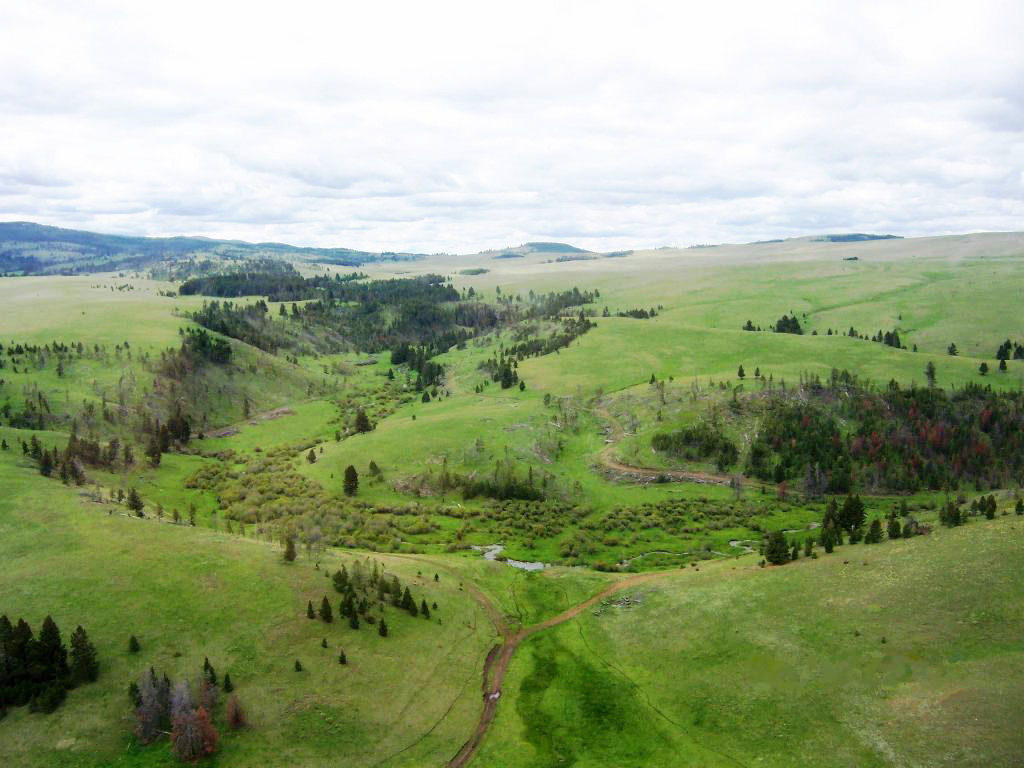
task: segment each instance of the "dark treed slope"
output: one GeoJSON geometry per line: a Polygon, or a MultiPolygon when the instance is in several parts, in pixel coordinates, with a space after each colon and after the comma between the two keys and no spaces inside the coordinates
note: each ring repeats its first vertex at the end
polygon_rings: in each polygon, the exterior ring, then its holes
{"type": "Polygon", "coordinates": [[[421,254],[373,253],[344,248],[321,248],[301,247],[278,243],[251,243],[234,240],[220,240],[201,237],[139,237],[103,234],[54,227],[27,222],[0,222],[0,273],[39,274],[78,274],[101,271],[149,268],[161,262],[189,259],[206,259],[239,260],[270,257],[285,258],[353,266],[379,261],[413,260],[423,258],[421,254]]]}

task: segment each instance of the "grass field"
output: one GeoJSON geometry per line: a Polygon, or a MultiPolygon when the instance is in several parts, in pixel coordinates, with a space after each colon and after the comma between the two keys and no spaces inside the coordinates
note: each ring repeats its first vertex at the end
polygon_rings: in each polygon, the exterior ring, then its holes
{"type": "Polygon", "coordinates": [[[35,472],[9,453],[1,455],[0,539],[2,611],[13,617],[23,616],[37,629],[45,614],[52,614],[66,638],[77,623],[85,625],[98,649],[102,669],[99,682],[74,690],[63,707],[48,718],[13,709],[0,725],[0,757],[10,766],[173,765],[166,741],[143,749],[133,745],[128,684],[151,665],[169,675],[196,678],[207,655],[220,673],[230,672],[239,696],[249,712],[252,728],[235,734],[228,731],[217,764],[247,766],[255,764],[336,765],[340,753],[348,765],[414,766],[440,763],[457,749],[477,714],[480,667],[494,632],[479,606],[445,573],[436,585],[425,565],[376,554],[375,559],[439,608],[432,623],[389,610],[390,637],[383,639],[368,625],[354,632],[342,621],[328,625],[305,618],[306,601],[337,597],[323,573],[364,554],[329,554],[318,569],[302,558],[285,566],[278,549],[251,539],[109,514],[105,506],[86,501],[58,483],[42,482],[35,472]],[[129,635],[137,635],[143,648],[136,656],[126,649],[129,635]],[[349,656],[347,667],[336,661],[341,648],[349,656]],[[292,670],[296,658],[305,666],[301,674],[292,670]]]}
{"type": "Polygon", "coordinates": [[[824,557],[762,572],[750,558],[671,573],[627,593],[637,602],[630,607],[610,607],[530,638],[517,655],[505,687],[511,705],[502,708],[478,760],[481,766],[819,765],[1010,766],[1018,762],[1024,730],[1024,615],[1020,559],[1024,546],[1024,521],[1013,515],[914,540],[842,548],[824,557]]]}
{"type": "MultiPolygon", "coordinates": [[[[838,244],[799,240],[774,244],[634,252],[623,258],[551,263],[549,253],[495,261],[482,254],[365,266],[373,278],[438,271],[483,296],[598,288],[596,327],[557,353],[520,362],[525,391],[499,389],[478,366],[512,339],[494,332],[440,355],[448,380],[426,404],[401,368],[388,380],[389,356],[351,353],[286,359],[233,340],[233,364],[200,368],[181,383],[160,374],[157,363],[203,298],[162,296],[176,286],[130,274],[2,279],[0,407],[46,401],[52,429],[34,433],[44,446],[65,446],[71,429],[98,439],[137,440],[129,418],[104,420],[104,405],[134,416],[165,414],[176,403],[195,415],[190,446],[149,467],[137,443],[134,465],[89,473],[81,489],[42,477],[20,446],[34,431],[0,424],[9,451],[0,453],[0,612],[38,624],[51,612],[66,637],[81,622],[98,645],[102,674],[48,717],[12,709],[0,723],[0,758],[12,767],[172,765],[166,742],[143,749],[134,743],[127,685],[146,668],[197,678],[204,655],[234,680],[253,727],[225,735],[214,765],[442,766],[465,744],[481,716],[481,670],[498,634],[550,620],[627,577],[578,565],[660,572],[599,608],[525,638],[513,657],[495,719],[472,763],[479,766],[736,765],[1016,765],[1024,745],[1022,519],[1012,513],[1017,487],[998,488],[999,517],[913,539],[840,548],[833,555],[762,570],[748,552],[769,529],[785,529],[796,539],[813,536],[824,505],[747,478],[741,491],[716,483],[642,481],[614,471],[616,462],[654,472],[714,472],[713,462],[683,462],[651,451],[652,434],[709,419],[745,453],[760,421],[758,368],[775,390],[843,368],[877,384],[923,385],[925,364],[934,360],[941,388],[976,382],[1010,390],[1022,387],[1024,360],[997,371],[994,351],[1005,338],[1024,342],[1013,301],[1024,292],[1024,234],[996,234],[838,244]],[[332,596],[325,571],[371,557],[438,608],[429,622],[387,608],[391,637],[305,618],[306,601],[332,596]],[[505,462],[545,485],[548,505],[515,507],[438,489],[442,473],[484,478],[505,462]],[[330,513],[357,544],[285,565],[276,541],[284,529],[304,540],[330,513]],[[15,372],[8,345],[58,341],[105,347],[57,369],[53,356],[23,356],[15,372]],[[535,574],[485,560],[474,547],[496,544],[511,558],[557,564],[535,574]],[[747,319],[766,327],[785,314],[798,314],[805,336],[741,331],[747,319]],[[865,334],[898,329],[906,351],[840,335],[851,326],[865,334]],[[134,487],[144,499],[146,519],[131,518],[108,494],[134,487]],[[229,532],[225,509],[237,498],[255,515],[244,536],[229,532]],[[278,518],[290,495],[332,504],[278,518]],[[340,480],[350,463],[360,472],[358,496],[346,500],[340,480]],[[657,308],[653,320],[599,316],[609,311],[657,308]],[[213,469],[231,477],[227,485],[197,485],[192,479],[213,469]],[[371,415],[373,431],[349,435],[358,408],[371,415]],[[195,505],[197,528],[167,522],[195,505]],[[138,656],[126,651],[131,633],[143,643],[138,656]]],[[[945,492],[865,497],[869,520],[906,501],[917,520],[934,525],[945,492]]]]}

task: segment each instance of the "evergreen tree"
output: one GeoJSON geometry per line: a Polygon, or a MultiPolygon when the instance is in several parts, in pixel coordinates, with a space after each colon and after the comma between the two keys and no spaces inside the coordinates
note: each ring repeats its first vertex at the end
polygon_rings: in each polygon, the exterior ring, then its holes
{"type": "Polygon", "coordinates": [[[135,635],[131,635],[129,641],[128,645],[128,649],[130,653],[138,653],[140,650],[140,644],[138,640],[135,635]]]}
{"type": "Polygon", "coordinates": [[[351,629],[358,630],[359,628],[359,623],[358,614],[353,610],[349,615],[349,625],[351,629]]]}
{"type": "Polygon", "coordinates": [[[388,628],[385,620],[383,616],[382,616],[378,624],[378,634],[382,637],[388,637],[388,628]]]}
{"type": "Polygon", "coordinates": [[[979,366],[979,371],[980,375],[984,376],[988,373],[989,369],[987,362],[982,362],[979,366]]]}
{"type": "Polygon", "coordinates": [[[936,368],[933,361],[929,361],[926,366],[925,373],[927,382],[929,387],[934,387],[936,383],[936,368]]]}
{"type": "Polygon", "coordinates": [[[301,660],[296,659],[294,663],[294,671],[299,672],[303,671],[303,667],[300,661],[301,660]]]}
{"type": "Polygon", "coordinates": [[[335,572],[332,577],[333,584],[337,592],[344,593],[348,585],[348,575],[344,564],[341,569],[335,572]]]}
{"type": "Polygon", "coordinates": [[[48,478],[52,473],[54,461],[48,451],[42,451],[39,462],[41,475],[48,478]]]}
{"type": "Polygon", "coordinates": [[[35,654],[37,663],[46,671],[46,675],[57,678],[62,681],[67,677],[69,670],[67,659],[67,650],[63,643],[59,629],[53,619],[48,615],[44,620],[36,642],[35,654]]]}
{"type": "Polygon", "coordinates": [[[126,504],[129,509],[134,512],[137,516],[142,517],[143,515],[144,504],[136,489],[133,486],[129,491],[126,504]]]}
{"type": "Polygon", "coordinates": [[[321,619],[326,623],[330,623],[333,621],[333,617],[331,605],[326,595],[322,598],[322,601],[319,613],[321,619]]]}
{"type": "Polygon", "coordinates": [[[880,520],[877,517],[872,520],[864,540],[866,544],[870,544],[879,543],[882,539],[882,529],[880,520]]]}
{"type": "Polygon", "coordinates": [[[223,683],[223,689],[225,693],[231,693],[234,689],[229,673],[225,673],[223,683]]]}
{"type": "Polygon", "coordinates": [[[353,496],[357,493],[358,487],[358,473],[353,465],[348,465],[344,471],[343,490],[346,496],[353,496]]]}
{"type": "Polygon", "coordinates": [[[288,535],[285,540],[285,550],[283,556],[285,561],[291,563],[296,559],[296,550],[293,536],[288,535]]]}
{"type": "Polygon", "coordinates": [[[843,505],[840,515],[840,523],[842,528],[850,532],[863,526],[866,520],[865,508],[863,503],[858,495],[848,495],[843,505]]]}
{"type": "Polygon", "coordinates": [[[789,548],[785,536],[782,531],[777,530],[769,533],[765,547],[764,557],[770,563],[777,565],[786,564],[789,560],[789,548]]]}
{"type": "Polygon", "coordinates": [[[741,364],[738,368],[737,375],[740,380],[746,379],[745,378],[746,374],[745,373],[743,365],[741,364]]]}
{"type": "Polygon", "coordinates": [[[313,448],[310,448],[306,456],[307,463],[314,464],[317,459],[316,454],[313,448]]]}
{"type": "Polygon", "coordinates": [[[887,535],[890,540],[901,538],[902,534],[901,527],[898,517],[894,515],[888,519],[887,528],[887,535]]]}
{"type": "Polygon", "coordinates": [[[309,600],[307,606],[307,610],[306,614],[308,619],[315,619],[316,615],[311,600],[309,600]]]}
{"type": "Polygon", "coordinates": [[[812,537],[809,536],[804,539],[804,553],[805,557],[809,557],[812,555],[814,543],[812,537]]]}
{"type": "Polygon", "coordinates": [[[1017,515],[1024,515],[1024,498],[1018,498],[1015,506],[1015,510],[1017,515]]]}
{"type": "Polygon", "coordinates": [[[365,411],[361,407],[357,411],[355,421],[355,428],[357,433],[365,433],[371,431],[373,428],[365,411]]]}
{"type": "Polygon", "coordinates": [[[941,508],[939,517],[942,524],[948,527],[955,527],[961,525],[963,520],[960,508],[954,501],[950,500],[941,508]]]}
{"type": "Polygon", "coordinates": [[[341,650],[339,654],[338,660],[340,665],[347,665],[347,658],[344,650],[341,650]]]}
{"type": "Polygon", "coordinates": [[[424,618],[430,620],[430,611],[426,602],[424,598],[421,602],[420,609],[419,609],[424,618]]]}
{"type": "Polygon", "coordinates": [[[98,676],[99,665],[95,648],[89,639],[85,630],[79,625],[71,635],[70,667],[72,680],[76,684],[95,681],[98,676]]]}
{"type": "Polygon", "coordinates": [[[835,530],[836,529],[829,525],[824,527],[823,527],[820,540],[821,544],[825,551],[827,553],[831,554],[834,549],[836,539],[835,530]]]}
{"type": "Polygon", "coordinates": [[[217,685],[217,676],[214,668],[209,661],[208,657],[204,657],[203,674],[202,679],[208,682],[212,685],[217,685]]]}
{"type": "Polygon", "coordinates": [[[156,467],[160,465],[162,452],[160,443],[156,435],[151,435],[144,453],[144,455],[150,460],[151,466],[156,467]]]}

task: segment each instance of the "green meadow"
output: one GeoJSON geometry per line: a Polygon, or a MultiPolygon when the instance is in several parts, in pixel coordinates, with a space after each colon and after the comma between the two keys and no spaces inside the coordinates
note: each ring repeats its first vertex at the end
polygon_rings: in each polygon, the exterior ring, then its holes
{"type": "Polygon", "coordinates": [[[825,766],[943,765],[958,766],[1014,765],[1019,757],[1024,719],[1024,609],[1020,558],[1024,521],[1015,515],[937,533],[928,538],[838,549],[834,554],[762,572],[751,557],[674,572],[624,593],[632,602],[617,601],[528,640],[514,660],[503,694],[512,700],[501,710],[478,760],[484,766],[816,765],[825,766]]]}
{"type": "MultiPolygon", "coordinates": [[[[272,354],[231,338],[232,362],[167,373],[202,296],[176,296],[178,285],[138,273],[0,278],[1,342],[0,450],[0,613],[38,627],[51,614],[67,639],[77,624],[85,626],[99,653],[100,679],[76,689],[51,716],[11,707],[0,721],[0,759],[13,768],[33,766],[150,766],[175,764],[166,740],[139,746],[127,686],[148,669],[197,682],[204,658],[231,675],[250,726],[230,731],[220,702],[218,766],[447,766],[479,727],[483,735],[468,764],[482,766],[1008,766],[1020,764],[1024,705],[1024,518],[1016,515],[1019,479],[902,492],[862,487],[867,523],[900,510],[931,530],[926,536],[802,552],[805,540],[817,543],[826,499],[804,496],[799,485],[743,475],[773,398],[844,369],[878,390],[926,386],[925,367],[934,362],[938,388],[957,393],[972,383],[1012,394],[1024,384],[1024,359],[999,370],[995,351],[1005,339],[1024,342],[1016,306],[1024,292],[1024,234],[979,235],[840,243],[803,239],[757,245],[635,251],[624,257],[555,262],[550,252],[497,260],[487,253],[363,265],[371,279],[438,273],[489,304],[569,289],[597,290],[592,328],[555,352],[517,361],[518,386],[502,389],[480,366],[523,338],[523,327],[491,329],[436,356],[445,374],[422,395],[414,371],[364,350],[272,354]],[[387,638],[369,624],[350,630],[327,573],[359,563],[379,566],[436,609],[427,620],[387,604],[387,638]],[[72,435],[133,445],[134,463],[86,469],[82,485],[45,477],[21,445],[63,449],[72,435]],[[653,450],[653,435],[705,423],[738,447],[736,466],[720,471],[713,457],[686,459],[653,450]],[[137,423],[167,417],[177,409],[191,417],[191,440],[150,463],[137,423]],[[494,498],[463,491],[507,471],[544,499],[494,498]],[[762,540],[779,529],[802,550],[798,561],[762,568],[762,540]],[[993,519],[972,513],[960,528],[939,525],[948,502],[965,509],[990,493],[998,507],[993,519]],[[56,343],[84,345],[60,367],[49,349],[14,356],[13,346],[56,343]],[[898,331],[904,350],[846,335],[851,326],[861,335],[898,331]],[[336,608],[331,625],[305,615],[326,594],[336,608]],[[803,336],[768,331],[783,314],[799,318],[803,336]],[[513,651],[503,681],[493,668],[496,644],[513,651]],[[41,409],[47,429],[13,424],[22,413],[41,409]],[[490,683],[501,688],[492,722],[481,695],[490,683]],[[142,497],[141,517],[116,498],[133,489],[142,497]],[[504,558],[547,564],[537,573],[511,568],[504,558]],[[348,497],[342,483],[349,465],[358,472],[358,488],[348,497]],[[617,589],[573,618],[565,616],[594,595],[617,589]],[[656,310],[650,320],[614,316],[633,309],[656,310]],[[281,557],[286,537],[298,544],[295,563],[281,557]],[[356,431],[360,410],[373,428],[356,431]]],[[[268,312],[282,326],[303,332],[283,301],[268,312]]],[[[350,267],[302,265],[303,273],[352,272],[350,267]]],[[[549,317],[530,331],[544,336],[557,327],[549,317]]]]}

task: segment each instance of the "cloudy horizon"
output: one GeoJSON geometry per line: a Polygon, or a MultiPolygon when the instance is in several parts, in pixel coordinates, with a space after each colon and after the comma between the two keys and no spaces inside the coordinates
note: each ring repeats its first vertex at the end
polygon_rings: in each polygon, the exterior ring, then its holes
{"type": "Polygon", "coordinates": [[[197,3],[145,4],[45,2],[0,8],[0,218],[121,234],[192,235],[378,250],[467,252],[537,240],[560,240],[597,250],[757,240],[850,231],[915,235],[1024,229],[1024,11],[1020,4],[845,3],[719,4],[715,9],[601,2],[491,6],[481,3],[378,3],[371,7],[197,3]]]}

